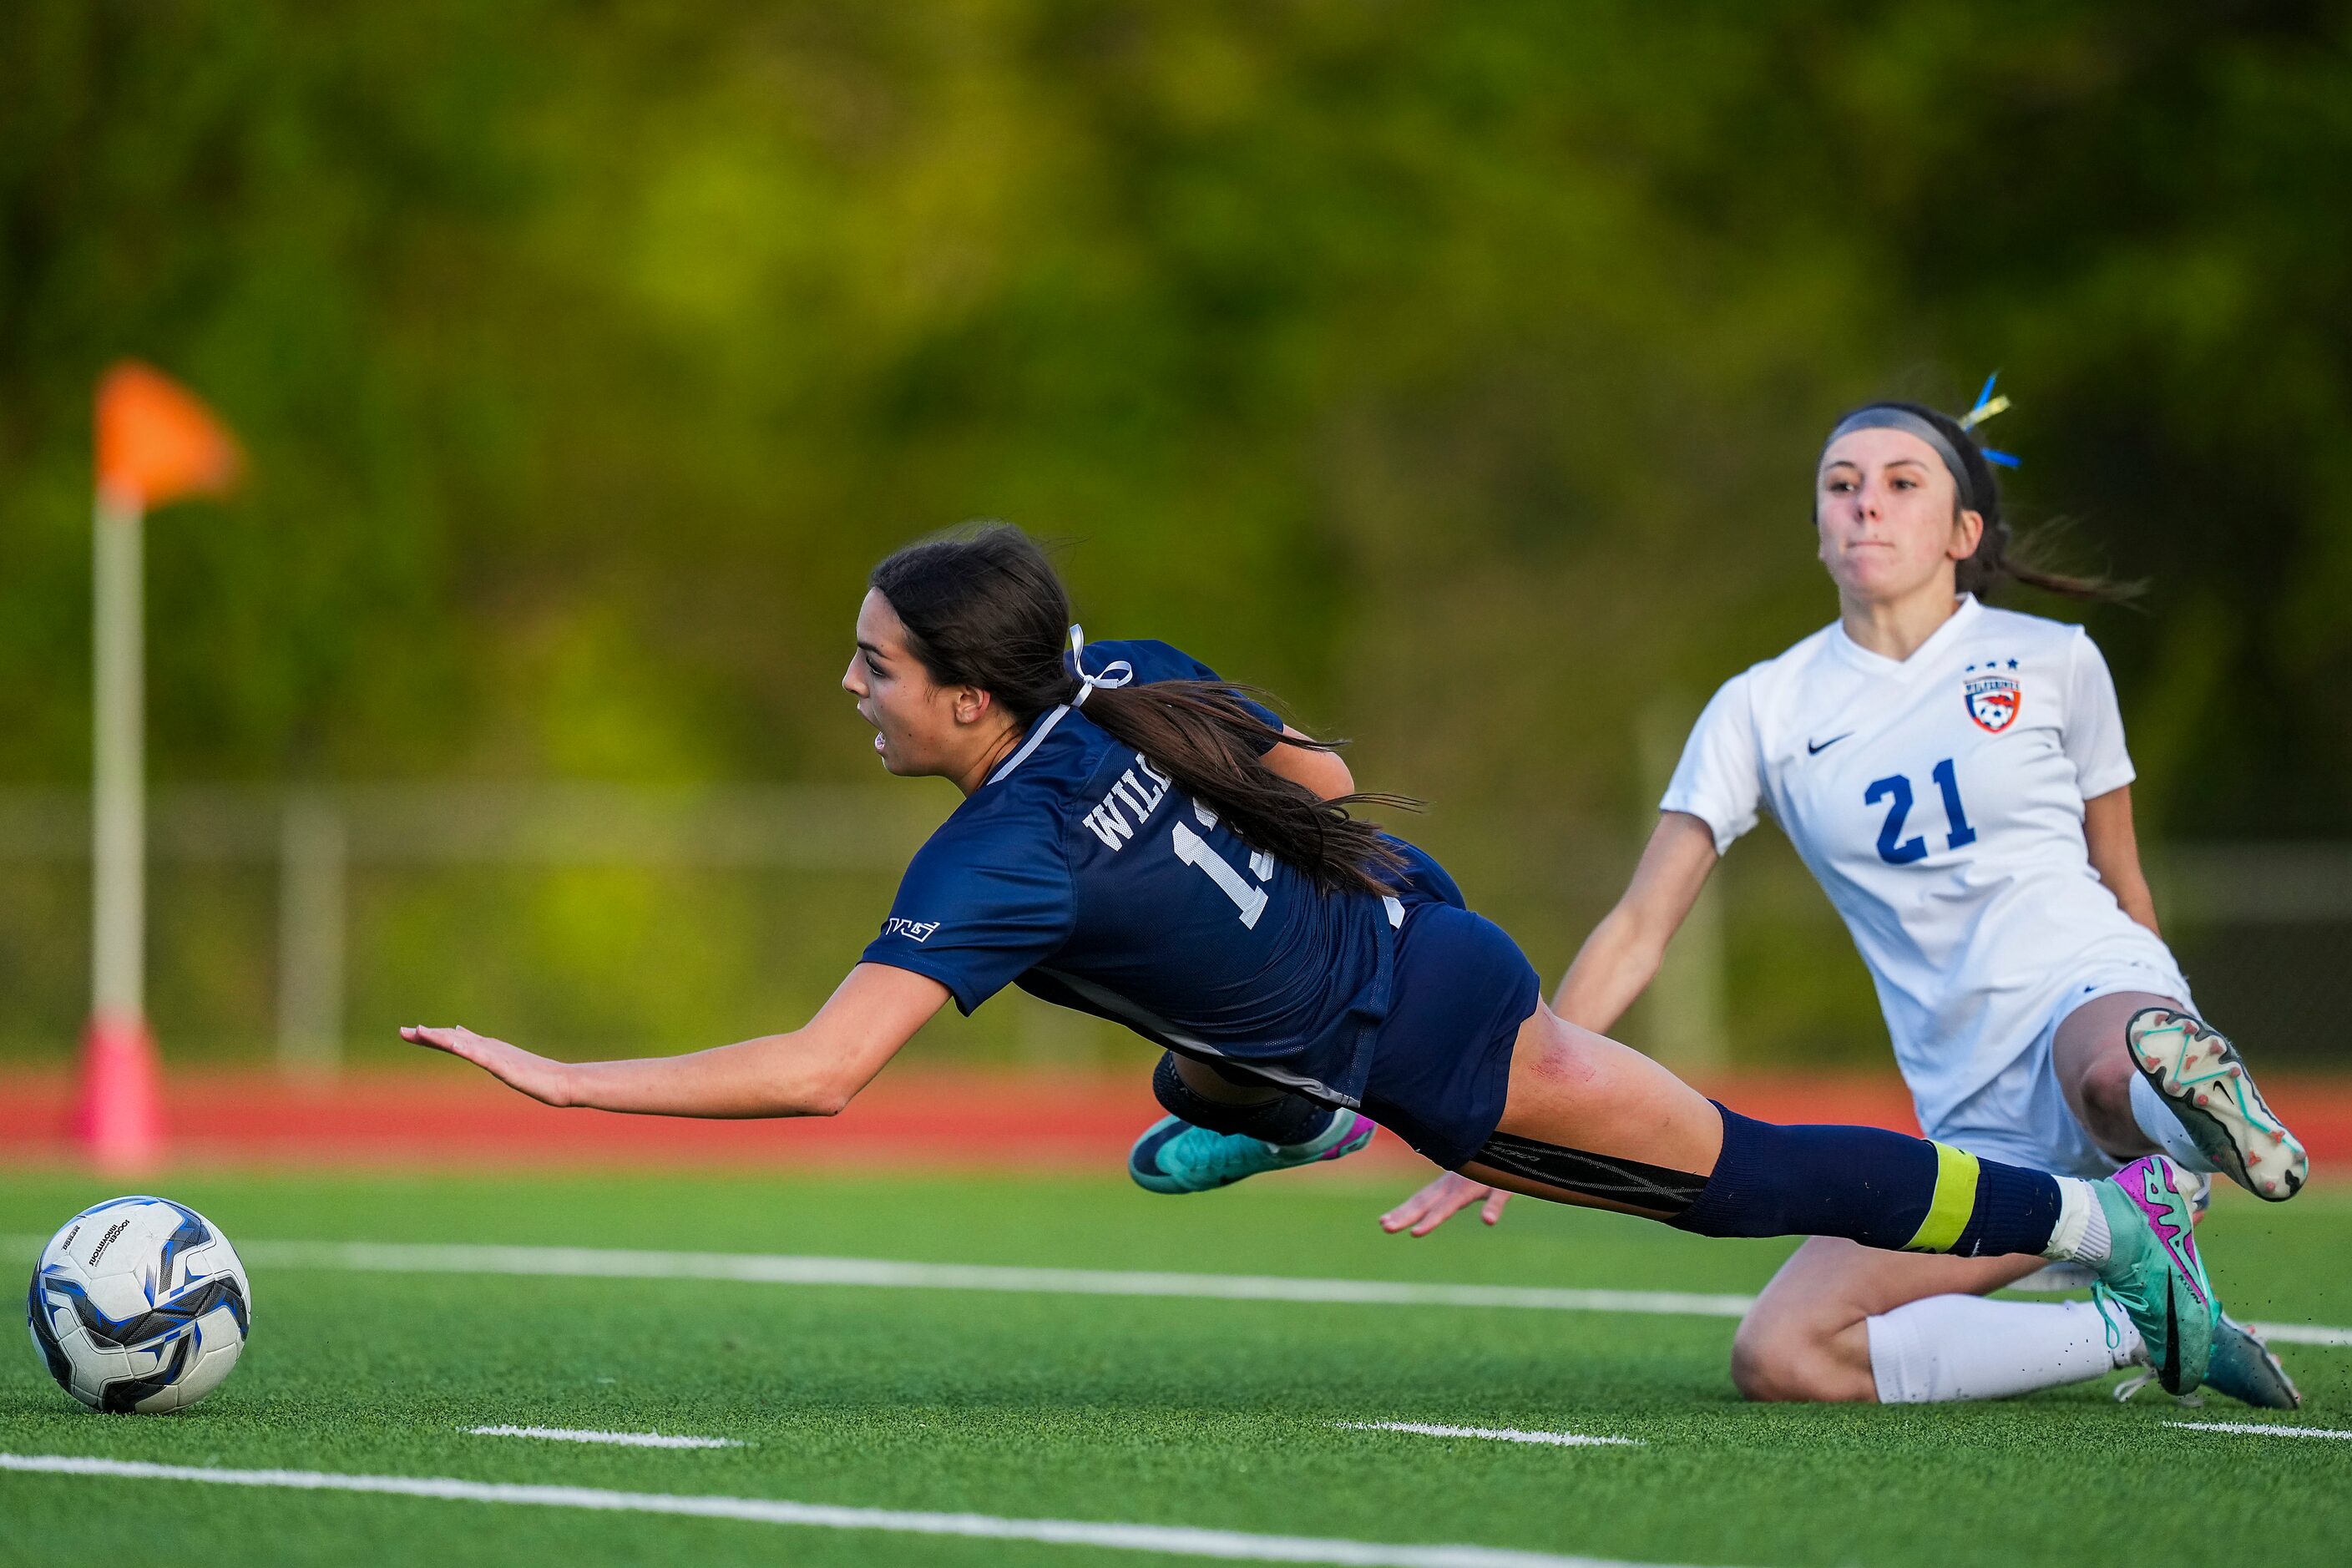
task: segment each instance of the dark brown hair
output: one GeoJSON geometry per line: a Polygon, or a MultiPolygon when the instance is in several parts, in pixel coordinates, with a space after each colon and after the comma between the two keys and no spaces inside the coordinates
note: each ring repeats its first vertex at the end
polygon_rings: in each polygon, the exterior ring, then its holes
{"type": "MultiPolygon", "coordinates": [[[[1269,769],[1259,752],[1268,731],[1229,684],[1171,680],[1093,689],[1083,708],[1085,717],[1148,759],[1192,795],[1218,813],[1241,838],[1295,867],[1325,889],[1385,893],[1404,862],[1374,826],[1349,815],[1351,804],[1412,807],[1414,803],[1393,795],[1358,794],[1328,801],[1269,769]]],[[[1004,522],[972,525],[902,548],[873,569],[868,584],[887,599],[905,627],[909,649],[939,685],[971,685],[988,691],[1019,726],[1076,697],[1080,684],[1063,655],[1070,616],[1066,593],[1042,549],[1018,528],[1004,522]]],[[[1293,739],[1287,744],[1332,751],[1345,742],[1293,739]]]]}
{"type": "Polygon", "coordinates": [[[1884,399],[1841,416],[1832,431],[1868,408],[1896,409],[1916,416],[1934,427],[1962,463],[1965,476],[1956,476],[1957,509],[1977,510],[1983,519],[1983,531],[1975,552],[1957,564],[1957,589],[1986,599],[2011,581],[2073,599],[2102,601],[2126,600],[2139,595],[2145,584],[2059,572],[2045,563],[2038,536],[2016,537],[2004,515],[1997,472],[1972,435],[1953,417],[1920,404],[1884,399]]]}

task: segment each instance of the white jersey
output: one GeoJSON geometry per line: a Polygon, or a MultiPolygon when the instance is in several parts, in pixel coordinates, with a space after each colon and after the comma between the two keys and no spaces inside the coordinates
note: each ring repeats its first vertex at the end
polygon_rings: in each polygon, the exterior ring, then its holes
{"type": "Polygon", "coordinates": [[[2121,964],[2178,975],[2162,941],[2129,919],[2088,863],[2084,803],[2133,780],[2111,675],[2082,627],[1985,606],[1964,595],[1955,614],[1906,661],[1864,650],[1834,624],[1727,681],[1697,721],[1661,807],[1703,818],[1722,854],[1769,809],[1842,915],[1873,977],[1898,1061],[1924,1125],[1933,1136],[1963,1103],[2021,1061],[2081,976],[2121,964]]]}

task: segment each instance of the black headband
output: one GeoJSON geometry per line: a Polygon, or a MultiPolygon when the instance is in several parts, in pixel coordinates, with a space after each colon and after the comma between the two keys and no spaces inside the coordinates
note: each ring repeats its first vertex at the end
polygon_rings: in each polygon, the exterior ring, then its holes
{"type": "Polygon", "coordinates": [[[1824,450],[1847,434],[1866,429],[1893,429],[1915,436],[1931,447],[1954,479],[1960,503],[1964,510],[1981,510],[1968,468],[1951,442],[1933,423],[1910,410],[1888,405],[1875,405],[1858,410],[1840,422],[1825,442],[1824,450]]]}

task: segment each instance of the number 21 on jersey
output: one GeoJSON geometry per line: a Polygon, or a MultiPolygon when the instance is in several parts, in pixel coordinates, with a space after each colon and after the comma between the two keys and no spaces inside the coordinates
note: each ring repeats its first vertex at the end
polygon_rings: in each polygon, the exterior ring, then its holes
{"type": "MultiPolygon", "coordinates": [[[[1885,799],[1889,806],[1875,844],[1880,858],[1890,865],[1906,865],[1923,859],[1929,852],[1924,836],[1904,837],[1905,824],[1915,802],[1914,787],[1908,776],[1897,773],[1870,783],[1864,796],[1864,805],[1875,805],[1885,799]]],[[[1941,795],[1949,829],[1947,837],[1947,847],[1956,850],[1975,843],[1978,834],[1969,823],[1958,786],[1954,759],[1948,758],[1937,763],[1929,774],[1941,795]]]]}

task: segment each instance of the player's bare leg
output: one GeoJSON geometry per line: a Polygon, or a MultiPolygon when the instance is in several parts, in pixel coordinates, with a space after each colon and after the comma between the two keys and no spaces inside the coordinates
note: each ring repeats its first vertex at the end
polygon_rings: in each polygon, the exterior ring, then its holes
{"type": "MultiPolygon", "coordinates": [[[[1836,1238],[1811,1237],[1783,1265],[1739,1325],[1732,1353],[1732,1378],[1744,1397],[1760,1401],[1939,1403],[2008,1397],[2092,1380],[2147,1360],[2139,1334],[2125,1316],[2089,1301],[1981,1300],[2044,1267],[2038,1257],[1968,1258],[1891,1253],[1836,1238]]],[[[2294,1382],[2257,1333],[2224,1313],[2218,1323],[2204,1386],[2257,1408],[2294,1409],[2302,1402],[2294,1382]]],[[[2147,1379],[2147,1374],[2116,1389],[2121,1399],[2147,1379]]]]}
{"type": "MultiPolygon", "coordinates": [[[[1775,1275],[1739,1325],[1732,1349],[1732,1380],[1745,1397],[1758,1401],[1868,1402],[1881,1399],[1887,1380],[1874,1367],[1871,1321],[1935,1297],[1980,1296],[2011,1285],[2047,1266],[2041,1257],[1963,1258],[1892,1253],[1838,1238],[1809,1238],[1775,1275]]],[[[2004,1386],[1986,1381],[1944,1397],[1991,1397],[2102,1374],[2128,1361],[2110,1356],[2096,1309],[2076,1302],[2081,1320],[2071,1338],[2084,1341],[2080,1351],[2056,1369],[2028,1368],[2029,1351],[2004,1386]]],[[[1979,1303],[1982,1308],[2022,1313],[2020,1339],[2034,1338],[2031,1329],[2063,1327],[2038,1321],[2040,1315],[2079,1316],[2058,1303],[1979,1303]]]]}
{"type": "MultiPolygon", "coordinates": [[[[1507,1099],[1497,1133],[1656,1168],[1702,1176],[1714,1169],[1723,1146],[1723,1121],[1714,1104],[1653,1058],[1559,1017],[1540,1004],[1519,1031],[1512,1058],[1507,1099]]],[[[1571,1189],[1518,1172],[1475,1162],[1462,1167],[1462,1174],[1486,1184],[1559,1202],[1662,1217],[1675,1213],[1674,1206],[1613,1198],[1583,1187],[1571,1189]]]]}
{"type": "Polygon", "coordinates": [[[2180,1006],[2172,999],[2150,994],[2119,993],[2088,1001],[2067,1016],[2053,1036],[2051,1062],[2070,1110],[2101,1148],[2120,1160],[2156,1151],[2158,1145],[2135,1121],[2130,1088],[2138,1076],[2125,1037],[2128,1018],[2147,1006],[2180,1006]]]}

